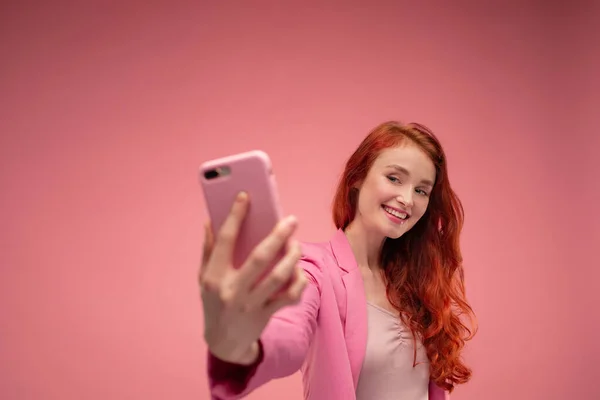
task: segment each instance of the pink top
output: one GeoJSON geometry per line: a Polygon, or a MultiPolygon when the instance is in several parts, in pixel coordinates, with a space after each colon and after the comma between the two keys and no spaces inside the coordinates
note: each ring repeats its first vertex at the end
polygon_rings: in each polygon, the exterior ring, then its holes
{"type": "Polygon", "coordinates": [[[384,309],[367,302],[368,332],[365,357],[362,366],[356,391],[356,400],[394,400],[398,399],[409,400],[428,400],[429,374],[429,365],[426,352],[420,341],[417,341],[417,365],[413,367],[414,361],[414,342],[410,331],[401,321],[399,317],[384,309]]]}

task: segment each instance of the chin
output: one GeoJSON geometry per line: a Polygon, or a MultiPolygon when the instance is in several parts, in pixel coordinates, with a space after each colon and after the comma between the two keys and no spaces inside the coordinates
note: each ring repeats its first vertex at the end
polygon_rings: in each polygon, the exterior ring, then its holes
{"type": "Polygon", "coordinates": [[[391,233],[385,236],[388,238],[394,240],[394,239],[398,239],[406,233],[404,230],[403,232],[395,233],[391,233]]]}
{"type": "Polygon", "coordinates": [[[397,239],[404,235],[410,228],[409,226],[408,230],[405,226],[399,227],[391,227],[387,226],[382,230],[384,234],[384,236],[390,239],[397,239]]]}

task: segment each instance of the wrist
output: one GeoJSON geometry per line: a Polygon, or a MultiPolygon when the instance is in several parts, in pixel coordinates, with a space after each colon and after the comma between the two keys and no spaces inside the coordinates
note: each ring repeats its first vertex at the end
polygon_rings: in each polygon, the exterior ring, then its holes
{"type": "Polygon", "coordinates": [[[236,351],[232,354],[231,351],[219,351],[218,349],[209,347],[209,351],[213,356],[222,361],[227,363],[234,364],[242,366],[248,366],[254,364],[258,359],[260,355],[260,346],[257,340],[245,351],[236,351]]]}
{"type": "Polygon", "coordinates": [[[260,350],[258,342],[259,341],[255,341],[250,347],[246,353],[242,355],[242,356],[238,362],[239,364],[247,366],[251,365],[255,363],[259,357],[260,350]]]}

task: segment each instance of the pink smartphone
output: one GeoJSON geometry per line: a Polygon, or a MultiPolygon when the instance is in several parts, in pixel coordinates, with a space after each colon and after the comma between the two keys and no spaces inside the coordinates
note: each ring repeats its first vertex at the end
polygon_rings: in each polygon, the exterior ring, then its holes
{"type": "MultiPolygon", "coordinates": [[[[239,192],[244,191],[249,195],[249,207],[237,239],[233,257],[234,267],[239,268],[258,244],[269,235],[282,216],[275,179],[270,158],[264,151],[255,150],[204,162],[200,168],[200,178],[208,211],[211,221],[213,231],[216,236],[229,214],[235,198],[239,192]]],[[[274,260],[271,267],[285,254],[285,246],[274,260]]]]}

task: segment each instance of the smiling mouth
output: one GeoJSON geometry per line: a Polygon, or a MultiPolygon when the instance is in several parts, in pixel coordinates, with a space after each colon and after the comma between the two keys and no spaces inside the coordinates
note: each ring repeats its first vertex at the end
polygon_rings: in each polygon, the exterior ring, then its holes
{"type": "Polygon", "coordinates": [[[409,214],[394,209],[384,205],[382,206],[384,210],[384,211],[390,215],[399,219],[405,221],[409,218],[409,214]]]}

